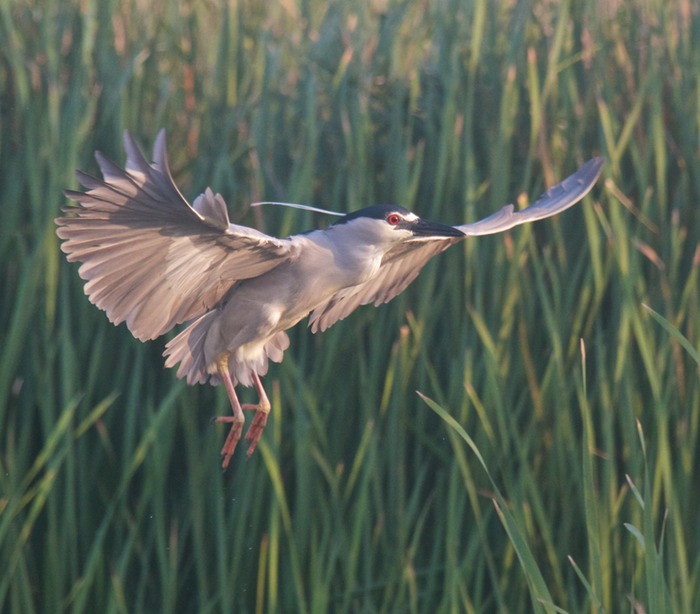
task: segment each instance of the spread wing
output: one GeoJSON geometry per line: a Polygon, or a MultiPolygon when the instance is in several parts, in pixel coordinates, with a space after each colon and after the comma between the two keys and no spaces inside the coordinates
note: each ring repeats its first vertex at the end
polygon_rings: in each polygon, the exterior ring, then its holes
{"type": "Polygon", "coordinates": [[[378,273],[370,280],[362,284],[344,289],[337,293],[328,301],[313,311],[309,322],[312,332],[324,331],[339,320],[346,317],[359,306],[372,303],[376,306],[390,301],[403,291],[418,275],[420,271],[432,257],[445,250],[456,242],[461,241],[463,237],[447,237],[428,241],[418,239],[399,244],[384,256],[378,273]]]}
{"type": "Polygon", "coordinates": [[[96,157],[104,178],[100,180],[78,171],[77,178],[87,191],[65,191],[66,196],[78,204],[62,209],[68,215],[56,219],[58,236],[63,240],[62,248],[69,260],[82,262],[78,274],[88,282],[84,288],[91,301],[106,312],[110,320],[116,324],[126,321],[129,330],[140,340],[152,339],[166,332],[176,324],[198,317],[212,308],[237,281],[258,276],[293,257],[292,242],[271,237],[250,228],[230,223],[224,198],[208,189],[190,205],[175,186],[168,168],[164,130],[156,138],[152,164],[148,164],[130,135],[125,132],[124,141],[127,156],[126,169],[122,169],[97,152],[96,157]]]}
{"type": "Polygon", "coordinates": [[[504,231],[518,225],[543,219],[558,214],[580,201],[590,190],[598,179],[602,169],[603,160],[600,156],[588,161],[574,173],[558,184],[550,188],[532,205],[521,211],[516,211],[511,203],[489,217],[474,223],[455,226],[468,236],[487,235],[504,231]]]}
{"type": "MultiPolygon", "coordinates": [[[[328,301],[313,311],[309,322],[312,332],[323,331],[339,320],[347,316],[359,306],[372,303],[376,306],[388,302],[404,290],[418,275],[421,269],[431,258],[462,239],[457,237],[422,240],[418,237],[414,240],[398,244],[385,255],[377,275],[365,283],[344,289],[337,293],[328,301]]],[[[515,213],[513,205],[508,205],[496,213],[478,222],[455,226],[467,236],[484,235],[500,232],[521,224],[546,218],[558,214],[581,200],[590,190],[600,175],[603,163],[602,158],[598,157],[587,162],[576,172],[548,190],[531,206],[515,213]]]]}

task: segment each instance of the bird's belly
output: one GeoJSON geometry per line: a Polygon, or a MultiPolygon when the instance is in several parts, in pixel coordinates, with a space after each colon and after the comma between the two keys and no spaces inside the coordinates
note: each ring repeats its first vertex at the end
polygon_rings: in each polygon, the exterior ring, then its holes
{"type": "Polygon", "coordinates": [[[223,354],[228,354],[232,373],[242,384],[248,385],[251,369],[262,375],[267,369],[267,358],[279,361],[289,341],[283,332],[296,324],[342,289],[360,282],[356,275],[344,275],[336,268],[316,262],[311,263],[298,263],[292,271],[283,265],[262,276],[238,283],[220,308],[221,314],[207,336],[205,353],[209,371],[214,373],[216,360],[223,354]]]}

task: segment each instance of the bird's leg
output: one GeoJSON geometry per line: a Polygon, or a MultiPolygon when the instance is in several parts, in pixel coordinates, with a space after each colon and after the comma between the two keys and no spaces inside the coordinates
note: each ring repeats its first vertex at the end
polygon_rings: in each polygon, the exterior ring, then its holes
{"type": "Polygon", "coordinates": [[[226,470],[242,433],[243,427],[245,420],[242,407],[236,395],[234,384],[231,378],[228,366],[228,356],[217,360],[217,368],[219,376],[224,384],[230,401],[233,412],[233,416],[220,416],[215,419],[216,422],[232,422],[231,427],[221,452],[223,458],[222,463],[222,469],[226,470]]]}
{"type": "Polygon", "coordinates": [[[242,405],[243,409],[254,409],[256,413],[252,422],[246,434],[246,438],[250,442],[247,452],[248,458],[252,455],[261,437],[267,423],[268,417],[271,407],[271,405],[258,374],[253,371],[252,375],[254,383],[259,399],[258,404],[250,404],[242,405]]]}

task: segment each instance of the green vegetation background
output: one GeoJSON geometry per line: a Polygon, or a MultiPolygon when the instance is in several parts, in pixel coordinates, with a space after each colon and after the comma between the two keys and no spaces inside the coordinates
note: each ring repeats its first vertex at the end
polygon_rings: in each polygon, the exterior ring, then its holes
{"type": "Polygon", "coordinates": [[[699,243],[700,15],[692,0],[568,1],[284,1],[3,0],[0,14],[0,610],[8,612],[700,612],[699,446],[700,392],[697,351],[700,336],[699,243]],[[97,173],[93,149],[123,163],[121,131],[129,129],[149,152],[160,127],[166,127],[173,174],[190,199],[208,185],[226,197],[233,220],[283,235],[328,223],[314,214],[268,208],[251,212],[246,203],[263,199],[295,201],[348,211],[376,202],[398,202],[425,216],[454,224],[481,218],[516,198],[521,206],[595,154],[606,157],[604,176],[585,202],[557,218],[496,236],[469,240],[436,259],[401,297],[378,309],[365,307],[320,336],[298,325],[283,364],[273,366],[266,381],[275,407],[261,447],[249,461],[241,450],[223,475],[217,454],[226,432],[209,418],[229,410],[223,389],[187,387],[162,366],[163,340],[141,345],[87,301],[75,266],[64,262],[53,226],[76,167],[97,173]]]}

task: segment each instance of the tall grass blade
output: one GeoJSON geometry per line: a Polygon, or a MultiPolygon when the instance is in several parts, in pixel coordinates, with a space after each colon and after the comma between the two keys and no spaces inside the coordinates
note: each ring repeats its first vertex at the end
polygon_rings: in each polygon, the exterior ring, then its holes
{"type": "Polygon", "coordinates": [[[526,539],[522,528],[510,511],[507,503],[491,474],[481,453],[473,440],[459,423],[444,409],[432,400],[421,393],[417,392],[420,397],[450,428],[454,429],[463,441],[470,447],[486,474],[495,492],[494,503],[498,515],[518,557],[531,589],[531,597],[534,604],[540,604],[547,611],[554,611],[553,606],[554,602],[526,539]]]}

